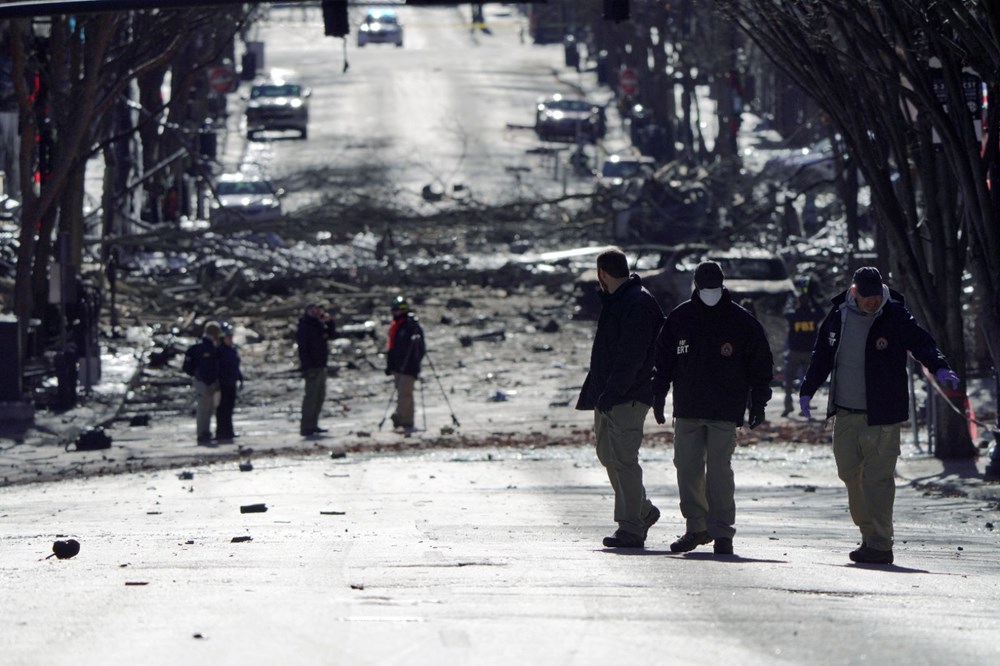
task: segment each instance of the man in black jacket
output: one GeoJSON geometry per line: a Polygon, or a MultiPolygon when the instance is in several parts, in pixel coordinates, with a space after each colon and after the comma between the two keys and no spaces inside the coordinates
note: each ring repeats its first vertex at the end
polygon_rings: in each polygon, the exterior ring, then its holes
{"type": "Polygon", "coordinates": [[[419,374],[425,347],[423,332],[407,300],[402,296],[397,296],[392,303],[391,310],[393,319],[388,333],[386,374],[394,377],[397,396],[397,407],[391,418],[394,428],[402,429],[408,433],[414,430],[414,387],[419,374]]]}
{"type": "Polygon", "coordinates": [[[784,314],[788,324],[788,330],[784,355],[784,409],[781,416],[786,417],[793,412],[794,395],[809,364],[817,333],[825,314],[825,310],[816,299],[812,278],[805,278],[801,283],[793,305],[787,308],[784,314]]]}
{"type": "Polygon", "coordinates": [[[224,322],[221,326],[222,334],[221,343],[218,347],[219,387],[220,398],[216,411],[216,440],[221,443],[226,442],[231,442],[236,436],[233,425],[233,415],[238,387],[242,388],[244,378],[240,368],[241,360],[233,338],[233,326],[224,322]]]}
{"type": "Polygon", "coordinates": [[[212,441],[211,424],[212,415],[215,411],[217,395],[219,391],[219,370],[217,349],[221,338],[221,327],[216,321],[210,321],[205,324],[202,340],[189,350],[194,359],[193,382],[196,398],[196,428],[198,444],[208,444],[212,441]]]}
{"type": "Polygon", "coordinates": [[[596,454],[606,470],[615,495],[614,518],[618,525],[614,535],[603,538],[603,546],[610,548],[642,548],[649,529],[659,518],[660,512],[646,496],[638,457],[643,435],[643,423],[653,401],[651,377],[655,339],[663,321],[663,314],[654,297],[643,287],[639,276],[629,274],[627,258],[621,250],[612,247],[597,256],[597,274],[603,306],[593,344],[589,370],[575,409],[595,411],[596,454]]]}
{"type": "Polygon", "coordinates": [[[686,521],[686,532],[670,546],[672,552],[686,552],[714,540],[714,553],[722,555],[732,555],[735,517],[734,478],[731,461],[736,445],[736,428],[742,425],[749,404],[749,425],[751,429],[763,422],[765,406],[771,396],[770,383],[773,377],[772,356],[765,332],[756,318],[733,301],[723,284],[724,274],[716,262],[702,262],[695,271],[693,296],[668,315],[657,341],[653,385],[655,395],[654,416],[658,424],[665,423],[664,409],[666,395],[673,384],[674,450],[681,512],[686,521]]]}
{"type": "Polygon", "coordinates": [[[902,295],[885,286],[876,267],[861,267],[855,273],[850,288],[833,299],[833,305],[821,326],[810,364],[800,390],[800,406],[805,416],[810,417],[810,399],[832,372],[826,418],[835,417],[833,447],[839,477],[847,486],[850,515],[862,534],[861,547],[849,553],[850,560],[861,563],[889,564],[893,562],[893,511],[895,487],[895,466],[900,450],[900,424],[908,418],[907,353],[911,354],[929,370],[935,373],[937,381],[957,389],[959,381],[929,333],[918,325],[904,305],[902,295]]]}
{"type": "Polygon", "coordinates": [[[296,337],[301,368],[305,382],[305,388],[301,411],[300,434],[307,437],[328,431],[317,424],[325,398],[328,356],[329,352],[328,340],[335,336],[336,330],[334,320],[319,304],[310,304],[299,321],[296,337]]]}

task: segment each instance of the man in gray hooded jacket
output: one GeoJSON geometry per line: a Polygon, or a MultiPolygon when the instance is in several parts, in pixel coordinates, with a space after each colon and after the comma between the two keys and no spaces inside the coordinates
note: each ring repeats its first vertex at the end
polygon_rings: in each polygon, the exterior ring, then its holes
{"type": "Polygon", "coordinates": [[[900,448],[900,424],[908,418],[908,399],[906,361],[908,352],[935,374],[937,382],[957,388],[959,381],[929,333],[918,325],[903,303],[903,296],[884,285],[879,271],[874,267],[862,267],[856,271],[850,289],[833,299],[833,306],[820,328],[810,364],[800,389],[800,407],[807,418],[811,417],[809,401],[814,393],[832,373],[826,418],[835,416],[833,447],[839,477],[847,487],[850,513],[862,536],[861,546],[848,555],[853,562],[889,565],[893,561],[893,509],[895,488],[894,471],[900,448]]]}

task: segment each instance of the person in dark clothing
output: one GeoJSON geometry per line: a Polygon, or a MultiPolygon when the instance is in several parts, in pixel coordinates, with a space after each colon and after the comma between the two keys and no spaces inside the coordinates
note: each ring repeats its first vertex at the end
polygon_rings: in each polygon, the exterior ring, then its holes
{"type": "Polygon", "coordinates": [[[900,424],[908,418],[907,354],[911,355],[935,375],[938,382],[958,389],[959,380],[930,334],[917,323],[905,306],[902,295],[886,286],[876,267],[862,267],[856,271],[850,288],[833,299],[831,308],[821,325],[809,368],[800,388],[800,406],[807,418],[811,416],[809,400],[832,373],[827,408],[827,418],[834,417],[833,449],[839,477],[847,488],[850,513],[862,536],[861,546],[848,554],[851,560],[858,563],[889,564],[893,562],[893,510],[895,490],[895,467],[900,451],[900,424]]]}
{"type": "Polygon", "coordinates": [[[310,304],[298,323],[296,338],[301,369],[305,382],[305,388],[301,411],[300,434],[305,437],[327,432],[327,429],[319,427],[318,421],[325,398],[329,349],[328,340],[336,335],[335,321],[319,304],[310,304]]]}
{"type": "Polygon", "coordinates": [[[615,497],[614,519],[618,526],[614,534],[603,539],[606,548],[643,548],[650,527],[659,519],[660,513],[648,498],[643,483],[639,455],[645,418],[653,402],[651,379],[655,339],[663,322],[663,314],[656,300],[643,286],[639,276],[629,273],[627,258],[620,249],[610,248],[597,256],[597,277],[601,291],[602,309],[592,347],[589,370],[580,393],[576,410],[594,410],[597,457],[607,472],[615,497]]]}
{"type": "Polygon", "coordinates": [[[240,356],[233,339],[233,330],[230,325],[223,323],[221,327],[222,333],[221,343],[218,349],[219,383],[220,398],[216,413],[216,440],[221,442],[226,441],[232,441],[236,436],[232,420],[238,387],[242,389],[244,379],[240,366],[240,356]]]}
{"type": "Polygon", "coordinates": [[[785,395],[782,416],[787,417],[794,409],[793,395],[805,374],[810,361],[818,329],[826,313],[814,297],[811,280],[804,280],[792,306],[785,311],[784,316],[788,323],[788,330],[784,355],[783,383],[785,395]]]}
{"type": "Polygon", "coordinates": [[[402,296],[397,296],[392,303],[392,320],[388,335],[388,345],[385,374],[394,377],[397,397],[397,407],[391,418],[394,428],[402,429],[406,432],[412,432],[414,428],[414,387],[420,372],[421,363],[425,353],[425,343],[422,329],[410,308],[409,302],[402,296]]]}
{"type": "Polygon", "coordinates": [[[723,284],[724,274],[716,262],[702,262],[695,271],[693,296],[668,314],[657,341],[652,387],[655,394],[654,417],[657,423],[665,424],[665,397],[673,385],[674,453],[681,512],[686,521],[686,532],[670,546],[672,552],[687,552],[714,540],[714,553],[722,555],[732,555],[735,517],[734,478],[731,461],[736,445],[736,428],[742,425],[749,404],[749,428],[754,428],[764,421],[765,407],[771,396],[770,383],[773,377],[772,354],[763,328],[756,318],[734,302],[723,284]]]}
{"type": "Polygon", "coordinates": [[[211,420],[216,407],[219,389],[218,347],[221,335],[221,327],[216,321],[210,321],[205,326],[202,339],[188,352],[193,355],[194,361],[193,383],[196,399],[196,422],[197,442],[201,445],[212,441],[211,420]]]}

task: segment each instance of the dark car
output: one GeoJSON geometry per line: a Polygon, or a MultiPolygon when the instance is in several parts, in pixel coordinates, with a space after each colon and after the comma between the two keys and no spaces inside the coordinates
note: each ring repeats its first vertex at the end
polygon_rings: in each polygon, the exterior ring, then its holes
{"type": "Polygon", "coordinates": [[[643,275],[644,282],[666,306],[672,307],[689,298],[692,292],[694,270],[700,262],[707,260],[718,262],[725,276],[724,284],[735,301],[748,306],[761,322],[767,332],[772,351],[779,354],[783,347],[786,330],[784,310],[795,294],[795,288],[782,257],[763,249],[750,247],[741,247],[724,250],[711,249],[700,245],[680,246],[676,252],[661,254],[660,269],[643,275]]]}
{"type": "Polygon", "coordinates": [[[403,46],[404,33],[402,25],[398,21],[395,11],[388,9],[374,9],[368,11],[364,20],[358,29],[357,42],[358,48],[370,43],[389,43],[399,47],[403,46]]]}
{"type": "Polygon", "coordinates": [[[543,141],[595,142],[606,135],[606,118],[604,108],[581,98],[568,97],[560,94],[555,94],[550,97],[540,99],[536,106],[535,124],[534,129],[539,138],[543,141]]]}
{"type": "Polygon", "coordinates": [[[271,130],[289,130],[298,131],[303,139],[307,138],[309,116],[308,99],[311,94],[310,89],[295,83],[280,81],[272,81],[254,85],[251,90],[246,109],[246,132],[248,138],[253,139],[257,132],[271,130]]]}
{"type": "MultiPolygon", "coordinates": [[[[726,250],[714,249],[702,244],[687,244],[676,246],[653,246],[626,248],[633,270],[641,276],[643,283],[656,297],[665,313],[692,296],[694,270],[701,261],[709,260],[719,262],[725,276],[724,283],[734,300],[751,308],[764,327],[773,353],[777,356],[783,348],[786,331],[784,312],[786,306],[795,295],[795,289],[783,260],[773,253],[759,248],[741,247],[726,250]]],[[[600,311],[600,303],[596,295],[596,270],[590,269],[577,279],[578,299],[577,318],[594,318],[600,311]]]]}

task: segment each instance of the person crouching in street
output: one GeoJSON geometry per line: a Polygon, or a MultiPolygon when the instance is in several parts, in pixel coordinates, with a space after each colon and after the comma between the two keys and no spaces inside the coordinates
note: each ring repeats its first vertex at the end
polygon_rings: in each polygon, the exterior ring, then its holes
{"type": "Polygon", "coordinates": [[[327,429],[319,427],[319,418],[325,399],[329,345],[328,341],[336,335],[336,329],[334,319],[318,304],[310,304],[306,309],[304,315],[299,319],[296,336],[300,366],[304,379],[304,393],[301,411],[300,436],[307,437],[327,432],[327,429]]]}
{"type": "Polygon", "coordinates": [[[212,431],[211,424],[212,416],[215,411],[219,388],[219,374],[218,351],[221,335],[221,325],[213,320],[205,325],[202,339],[193,350],[195,362],[193,383],[196,399],[196,428],[198,445],[212,442],[212,431]]]}
{"type": "Polygon", "coordinates": [[[749,426],[752,430],[764,421],[765,407],[772,394],[773,358],[764,329],[756,318],[733,301],[725,286],[722,268],[716,262],[702,262],[694,273],[694,295],[668,314],[657,342],[653,383],[655,421],[664,425],[666,396],[673,385],[674,453],[681,512],[686,521],[685,533],[669,547],[673,553],[687,552],[714,541],[714,553],[721,555],[732,555],[736,509],[734,474],[731,463],[736,444],[736,429],[744,424],[744,416],[749,404],[749,426]]]}
{"type": "Polygon", "coordinates": [[[223,323],[221,327],[222,334],[221,343],[218,348],[219,384],[220,399],[216,412],[216,440],[220,442],[231,442],[236,436],[233,425],[233,415],[238,388],[242,389],[244,379],[240,366],[240,356],[233,339],[233,329],[229,324],[223,323]]]}
{"type": "Polygon", "coordinates": [[[638,275],[630,274],[626,256],[619,248],[609,248],[597,256],[597,272],[602,308],[593,342],[589,369],[576,405],[577,410],[593,410],[597,457],[605,468],[615,497],[614,518],[618,527],[614,534],[603,539],[605,548],[643,548],[649,530],[661,514],[646,495],[639,458],[644,422],[653,400],[651,377],[655,341],[663,321],[663,313],[653,295],[644,287],[638,275]]]}
{"type": "Polygon", "coordinates": [[[810,399],[832,372],[826,418],[834,417],[833,450],[839,477],[846,485],[851,518],[862,534],[860,547],[849,553],[849,558],[856,563],[889,564],[893,562],[893,513],[895,490],[895,467],[900,451],[900,427],[909,416],[907,369],[907,352],[934,374],[937,381],[957,389],[960,382],[929,332],[919,326],[905,306],[902,295],[885,285],[877,267],[860,267],[854,274],[851,286],[833,299],[831,309],[821,325],[809,368],[800,388],[800,407],[807,418],[811,417],[810,399]]]}
{"type": "Polygon", "coordinates": [[[422,359],[425,353],[425,343],[422,329],[410,307],[409,302],[402,296],[396,296],[391,305],[392,320],[388,334],[388,343],[385,374],[394,377],[397,400],[396,410],[391,417],[394,428],[403,430],[408,433],[414,431],[414,388],[420,372],[422,359]]]}

